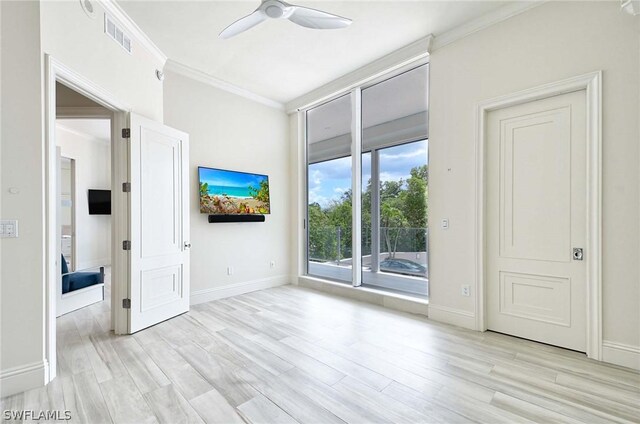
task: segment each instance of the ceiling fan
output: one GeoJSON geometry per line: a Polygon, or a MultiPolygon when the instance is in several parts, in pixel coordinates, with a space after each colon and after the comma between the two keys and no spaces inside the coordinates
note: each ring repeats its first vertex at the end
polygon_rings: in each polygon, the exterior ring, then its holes
{"type": "Polygon", "coordinates": [[[220,38],[227,39],[243,32],[268,19],[287,19],[294,23],[307,28],[316,29],[334,29],[343,28],[348,26],[353,22],[349,19],[318,10],[289,4],[283,1],[277,0],[262,0],[261,4],[253,13],[238,20],[227,27],[219,35],[220,38]]]}

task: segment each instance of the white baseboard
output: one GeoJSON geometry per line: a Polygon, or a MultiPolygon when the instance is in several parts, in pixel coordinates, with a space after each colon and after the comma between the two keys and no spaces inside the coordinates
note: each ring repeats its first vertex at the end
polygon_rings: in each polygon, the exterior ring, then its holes
{"type": "Polygon", "coordinates": [[[605,340],[602,344],[602,361],[631,368],[638,370],[640,370],[640,347],[605,340]]]}
{"type": "Polygon", "coordinates": [[[191,293],[190,300],[190,304],[193,305],[243,294],[259,290],[285,285],[291,283],[291,278],[287,275],[281,275],[262,279],[249,281],[208,289],[195,291],[191,293]]]}
{"type": "Polygon", "coordinates": [[[436,305],[430,302],[429,309],[429,318],[435,321],[441,322],[449,324],[468,329],[475,330],[476,323],[475,314],[471,312],[459,309],[436,305]]]}
{"type": "Polygon", "coordinates": [[[47,365],[45,360],[15,367],[0,371],[0,397],[4,397],[35,388],[44,386],[46,383],[47,365]]]}
{"type": "Polygon", "coordinates": [[[383,296],[383,307],[399,311],[423,316],[428,318],[429,311],[429,307],[428,303],[424,302],[417,302],[413,300],[409,300],[397,297],[389,296],[383,296]]]}

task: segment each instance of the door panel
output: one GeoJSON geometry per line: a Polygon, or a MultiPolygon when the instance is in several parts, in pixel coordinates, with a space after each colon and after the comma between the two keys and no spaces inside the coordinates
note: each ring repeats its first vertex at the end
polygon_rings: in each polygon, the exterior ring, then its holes
{"type": "Polygon", "coordinates": [[[509,272],[500,272],[500,310],[502,314],[566,326],[570,326],[570,279],[562,278],[532,274],[509,272]]]}
{"type": "Polygon", "coordinates": [[[169,304],[182,298],[183,287],[182,282],[183,266],[181,264],[175,266],[167,267],[145,271],[142,272],[141,285],[141,311],[145,312],[164,305],[169,304]]]}
{"type": "Polygon", "coordinates": [[[134,332],[185,312],[189,311],[189,180],[188,167],[189,155],[187,134],[131,113],[130,161],[131,171],[131,231],[130,290],[131,308],[129,314],[129,331],[134,332]]]}
{"type": "Polygon", "coordinates": [[[501,174],[500,193],[501,221],[500,254],[504,257],[568,261],[570,244],[570,168],[563,165],[570,162],[570,107],[523,116],[516,115],[501,121],[501,143],[500,166],[501,174]]]}
{"type": "Polygon", "coordinates": [[[180,153],[182,140],[145,128],[141,128],[141,173],[140,177],[142,198],[141,219],[142,228],[141,237],[141,256],[147,259],[160,256],[175,254],[181,251],[180,239],[181,233],[181,204],[179,200],[181,179],[180,168],[180,153]]]}
{"type": "Polygon", "coordinates": [[[487,124],[487,204],[487,304],[489,329],[580,351],[586,351],[586,265],[588,257],[583,261],[572,261],[572,247],[584,247],[586,240],[586,123],[585,91],[579,91],[489,112],[487,124]]]}

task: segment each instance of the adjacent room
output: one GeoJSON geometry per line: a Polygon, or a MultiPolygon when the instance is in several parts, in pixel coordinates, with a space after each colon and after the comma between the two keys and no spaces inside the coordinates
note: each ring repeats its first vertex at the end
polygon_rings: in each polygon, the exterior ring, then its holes
{"type": "MultiPolygon", "coordinates": [[[[109,302],[105,302],[105,283],[109,280],[112,250],[111,227],[111,119],[107,110],[58,82],[56,86],[56,123],[55,128],[57,169],[61,169],[56,183],[59,201],[58,215],[60,232],[60,280],[56,285],[59,290],[56,302],[56,316],[60,316],[78,309],[97,304],[93,309],[100,315],[110,316],[109,302]]],[[[108,295],[110,289],[107,284],[106,289],[108,295]]],[[[108,329],[110,324],[103,325],[108,329]]]]}
{"type": "Polygon", "coordinates": [[[640,1],[484,1],[279,1],[0,0],[0,401],[3,422],[154,423],[638,423],[640,417],[640,1]]]}

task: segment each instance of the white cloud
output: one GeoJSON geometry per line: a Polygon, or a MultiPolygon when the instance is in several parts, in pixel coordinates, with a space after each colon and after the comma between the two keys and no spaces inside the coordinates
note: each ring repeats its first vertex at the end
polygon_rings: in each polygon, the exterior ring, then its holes
{"type": "Polygon", "coordinates": [[[411,175],[406,175],[402,173],[380,172],[380,179],[382,182],[389,181],[398,181],[402,179],[406,181],[410,176],[411,175]]]}
{"type": "Polygon", "coordinates": [[[329,201],[330,200],[325,197],[320,195],[315,191],[309,191],[309,204],[317,203],[321,206],[324,207],[328,205],[329,201]]]}
{"type": "Polygon", "coordinates": [[[322,172],[318,170],[314,170],[316,171],[312,171],[311,175],[309,177],[310,183],[314,186],[320,186],[322,182],[322,172]]]}

